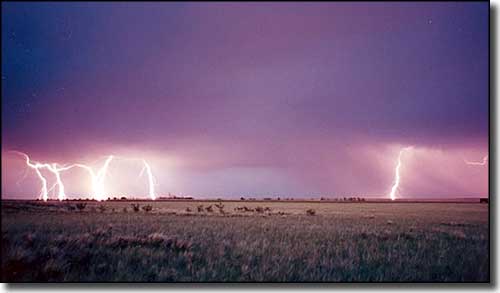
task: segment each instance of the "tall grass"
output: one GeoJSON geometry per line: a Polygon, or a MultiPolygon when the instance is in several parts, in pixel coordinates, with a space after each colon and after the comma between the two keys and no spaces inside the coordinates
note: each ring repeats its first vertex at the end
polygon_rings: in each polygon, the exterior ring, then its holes
{"type": "Polygon", "coordinates": [[[6,202],[2,209],[2,281],[273,281],[281,282],[316,281],[489,281],[488,236],[488,221],[487,206],[470,204],[339,204],[269,203],[273,212],[262,213],[259,205],[244,204],[255,212],[236,209],[241,203],[224,203],[225,213],[207,212],[208,202],[200,212],[187,212],[186,208],[195,211],[199,203],[152,203],[153,211],[122,212],[130,203],[88,203],[89,206],[107,205],[106,213],[95,210],[69,211],[63,204],[37,205],[6,202]],[[315,210],[313,217],[305,212],[310,209],[315,210]]]}

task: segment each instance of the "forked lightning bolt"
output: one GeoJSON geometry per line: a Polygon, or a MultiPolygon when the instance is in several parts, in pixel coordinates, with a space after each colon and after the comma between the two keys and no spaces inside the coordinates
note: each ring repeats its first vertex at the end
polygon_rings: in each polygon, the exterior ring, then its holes
{"type": "Polygon", "coordinates": [[[43,166],[42,164],[38,163],[33,164],[30,160],[30,158],[25,154],[20,152],[14,151],[13,152],[20,154],[25,157],[27,166],[35,170],[36,173],[42,183],[41,191],[40,195],[40,199],[46,201],[48,200],[48,196],[47,181],[40,171],[40,169],[44,167],[43,166]]]}
{"type": "Polygon", "coordinates": [[[70,169],[73,166],[66,167],[62,166],[60,169],[56,163],[52,163],[54,164],[43,164],[47,166],[48,170],[54,174],[56,178],[58,189],[58,199],[61,201],[65,199],[66,199],[66,197],[64,185],[62,181],[60,172],[63,171],[70,169]]]}
{"type": "Polygon", "coordinates": [[[104,179],[106,175],[107,169],[113,157],[111,154],[107,158],[103,166],[98,170],[97,175],[92,168],[86,165],[82,164],[75,164],[74,166],[82,168],[88,172],[91,177],[91,181],[92,193],[93,199],[100,201],[105,199],[104,179]]]}
{"type": "Polygon", "coordinates": [[[405,151],[411,149],[411,147],[408,147],[401,149],[399,153],[397,164],[395,170],[395,176],[394,183],[389,194],[389,196],[391,200],[395,200],[397,195],[400,183],[401,176],[400,175],[400,171],[402,163],[402,156],[405,151]]]}
{"type": "MultiPolygon", "coordinates": [[[[114,157],[113,155],[108,156],[102,167],[96,173],[90,166],[79,163],[67,166],[60,166],[56,163],[48,164],[46,163],[32,162],[27,154],[17,151],[10,151],[21,155],[25,157],[27,166],[34,169],[42,184],[40,196],[41,200],[48,201],[48,193],[57,186],[58,188],[58,199],[61,201],[67,198],[64,185],[61,176],[61,171],[66,171],[75,167],[81,168],[87,171],[91,178],[91,182],[92,198],[98,201],[105,200],[106,193],[105,188],[104,181],[107,173],[107,169],[114,157]],[[47,187],[47,179],[45,178],[40,170],[44,168],[54,174],[57,182],[49,189],[47,187]]],[[[141,160],[144,166],[141,172],[141,175],[145,169],[148,177],[148,184],[149,188],[148,195],[154,201],[156,198],[154,186],[154,177],[150,165],[145,160],[141,160]]]]}
{"type": "Polygon", "coordinates": [[[37,175],[42,182],[42,186],[40,196],[41,200],[47,201],[48,197],[47,180],[42,174],[40,170],[44,168],[48,169],[51,172],[55,175],[57,183],[50,189],[52,190],[57,184],[58,188],[58,199],[63,200],[66,198],[64,186],[63,181],[62,183],[60,172],[66,170],[72,167],[65,167],[63,166],[59,168],[56,163],[50,164],[44,164],[37,162],[32,163],[28,155],[24,153],[16,151],[11,151],[21,155],[25,157],[27,166],[35,170],[37,175]]]}

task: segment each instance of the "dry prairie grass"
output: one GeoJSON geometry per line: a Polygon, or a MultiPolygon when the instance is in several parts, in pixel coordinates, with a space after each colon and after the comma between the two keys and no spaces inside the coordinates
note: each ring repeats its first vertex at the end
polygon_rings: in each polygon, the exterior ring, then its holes
{"type": "Polygon", "coordinates": [[[67,203],[4,202],[2,206],[2,274],[4,281],[215,281],[479,281],[489,281],[488,234],[488,206],[476,204],[378,204],[293,203],[205,202],[151,202],[152,211],[125,212],[132,204],[123,202],[88,203],[83,210],[68,210],[67,203]],[[97,209],[100,205],[107,207],[104,214],[97,209]],[[307,210],[315,210],[314,216],[307,215],[307,210]],[[205,209],[212,205],[212,213],[205,209]]]}

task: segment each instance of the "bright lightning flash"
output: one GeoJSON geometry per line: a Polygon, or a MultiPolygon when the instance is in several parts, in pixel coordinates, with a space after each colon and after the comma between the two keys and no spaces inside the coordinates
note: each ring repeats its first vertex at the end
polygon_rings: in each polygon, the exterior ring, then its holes
{"type": "Polygon", "coordinates": [[[468,161],[464,159],[464,162],[469,165],[481,165],[483,166],[487,164],[488,162],[488,155],[486,155],[485,157],[484,155],[482,162],[468,161]]]}
{"type": "Polygon", "coordinates": [[[77,164],[73,165],[84,169],[88,172],[91,177],[92,195],[95,200],[99,201],[104,200],[105,196],[104,181],[106,175],[107,169],[114,156],[110,155],[107,158],[103,166],[98,170],[97,175],[92,168],[86,165],[82,164],[77,164]]]}
{"type": "MultiPolygon", "coordinates": [[[[47,201],[48,199],[48,193],[53,190],[57,185],[58,189],[58,199],[61,201],[67,198],[64,185],[61,176],[61,172],[76,167],[82,168],[88,172],[91,178],[92,198],[98,201],[105,200],[106,190],[105,192],[104,181],[107,173],[107,169],[114,157],[113,155],[108,156],[102,167],[96,173],[90,166],[80,163],[67,166],[61,166],[56,163],[48,164],[46,163],[32,162],[27,154],[17,151],[10,151],[21,155],[25,157],[27,166],[34,169],[42,184],[40,195],[40,199],[47,201]],[[44,168],[54,174],[57,182],[49,189],[47,187],[47,180],[43,175],[41,171],[44,168]]],[[[141,176],[145,169],[148,177],[149,196],[152,200],[156,199],[154,185],[154,177],[150,165],[145,160],[141,160],[144,166],[141,172],[141,176]]]]}
{"type": "Polygon", "coordinates": [[[56,163],[50,164],[42,164],[38,162],[32,163],[28,155],[24,153],[17,151],[11,151],[21,155],[25,157],[27,166],[35,170],[37,175],[42,182],[42,185],[40,197],[42,200],[47,201],[48,199],[48,192],[51,191],[47,189],[47,181],[40,171],[40,169],[46,168],[55,175],[57,183],[50,189],[52,190],[57,184],[58,188],[58,199],[61,201],[66,198],[65,192],[64,185],[62,181],[60,172],[70,169],[73,166],[67,167],[62,166],[60,169],[56,163]]]}
{"type": "Polygon", "coordinates": [[[395,200],[398,190],[400,182],[400,170],[402,163],[402,156],[405,151],[411,149],[411,147],[407,147],[402,149],[401,149],[398,156],[398,161],[395,170],[395,176],[394,183],[391,189],[389,196],[391,200],[395,200]]]}
{"type": "Polygon", "coordinates": [[[58,165],[55,163],[51,164],[43,164],[55,175],[56,179],[58,188],[58,199],[61,201],[65,199],[66,197],[64,185],[61,179],[61,176],[60,171],[65,171],[72,167],[66,167],[58,168],[58,165]]]}
{"type": "Polygon", "coordinates": [[[154,178],[151,169],[150,165],[144,160],[143,161],[145,170],[146,170],[148,178],[149,188],[149,195],[152,200],[154,200],[156,199],[154,187],[154,178]]]}
{"type": "Polygon", "coordinates": [[[36,164],[31,163],[30,159],[27,154],[21,153],[20,154],[26,157],[26,163],[30,168],[34,169],[37,175],[41,181],[42,182],[42,186],[40,196],[40,198],[46,201],[48,200],[48,196],[47,181],[40,171],[40,170],[43,166],[39,163],[34,163],[36,164]]]}

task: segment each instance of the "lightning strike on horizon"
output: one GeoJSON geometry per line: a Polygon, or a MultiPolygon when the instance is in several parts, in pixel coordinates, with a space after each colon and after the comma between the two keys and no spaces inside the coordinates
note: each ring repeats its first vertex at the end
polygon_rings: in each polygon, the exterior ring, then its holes
{"type": "Polygon", "coordinates": [[[401,149],[398,156],[398,161],[395,170],[395,177],[393,187],[392,185],[391,190],[389,196],[391,200],[395,200],[396,199],[396,195],[399,187],[400,181],[400,170],[402,163],[401,159],[404,152],[407,150],[411,149],[411,147],[407,147],[402,149],[401,149]]]}
{"type": "MultiPolygon", "coordinates": [[[[149,186],[149,197],[153,200],[157,199],[156,198],[154,187],[154,178],[151,169],[150,165],[144,160],[142,160],[144,164],[144,167],[147,173],[149,186]]],[[[142,175],[142,170],[141,173],[142,175]]]]}
{"type": "Polygon", "coordinates": [[[65,189],[64,186],[63,182],[61,178],[61,171],[65,171],[70,169],[75,165],[67,166],[68,167],[63,166],[59,169],[57,163],[52,163],[54,164],[43,164],[47,169],[55,175],[56,179],[56,184],[58,187],[58,200],[62,201],[62,200],[66,199],[65,189]]]}
{"type": "Polygon", "coordinates": [[[49,192],[47,188],[47,181],[40,171],[40,166],[31,164],[28,157],[27,158],[27,164],[29,167],[34,169],[37,175],[42,182],[42,186],[41,190],[40,197],[42,200],[47,201],[48,199],[48,192],[49,192]]]}
{"type": "Polygon", "coordinates": [[[49,200],[48,199],[47,181],[43,176],[40,171],[38,167],[36,167],[33,165],[29,164],[30,167],[34,169],[37,175],[42,182],[42,186],[41,191],[39,198],[45,201],[49,200]]]}
{"type": "Polygon", "coordinates": [[[487,164],[488,162],[488,155],[486,155],[485,157],[484,155],[482,162],[470,161],[466,160],[465,158],[464,161],[464,162],[469,165],[479,165],[483,166],[487,164]]]}
{"type": "Polygon", "coordinates": [[[156,199],[156,195],[154,185],[155,185],[154,180],[155,182],[151,167],[150,166],[147,162],[147,161],[143,159],[136,158],[118,157],[124,160],[142,161],[143,167],[139,173],[139,177],[141,177],[145,170],[146,170],[148,178],[148,194],[151,200],[155,200],[156,199]]]}
{"type": "Polygon", "coordinates": [[[41,190],[39,198],[45,201],[49,200],[48,199],[48,193],[49,191],[47,187],[47,181],[46,179],[40,171],[41,168],[45,168],[46,166],[37,162],[33,164],[27,154],[17,151],[10,151],[19,154],[25,157],[27,166],[35,170],[36,173],[40,180],[41,180],[42,184],[41,190]]]}
{"type": "MultiPolygon", "coordinates": [[[[99,201],[105,200],[106,190],[105,192],[104,182],[107,172],[109,166],[114,157],[113,155],[108,156],[102,167],[96,173],[93,168],[87,165],[79,163],[66,166],[61,166],[56,163],[47,164],[47,163],[32,162],[27,154],[17,151],[10,151],[19,154],[25,157],[27,166],[34,169],[42,184],[41,192],[39,198],[48,201],[48,194],[51,190],[55,192],[55,188],[58,187],[57,192],[57,198],[61,201],[67,198],[63,181],[61,177],[61,172],[77,167],[81,168],[88,172],[91,178],[92,199],[99,201]],[[47,179],[45,178],[40,170],[44,168],[54,174],[57,182],[49,189],[47,187],[47,179]]],[[[144,159],[133,159],[125,158],[123,159],[136,160],[140,160],[144,166],[139,175],[140,177],[145,169],[146,171],[148,179],[148,194],[151,200],[156,200],[155,187],[155,180],[150,166],[144,159]]]]}
{"type": "Polygon", "coordinates": [[[92,195],[94,200],[100,201],[105,199],[104,179],[106,175],[107,169],[113,157],[111,154],[107,158],[103,166],[98,170],[97,175],[92,168],[86,165],[82,164],[75,164],[74,166],[82,168],[88,172],[91,177],[92,195]]]}

